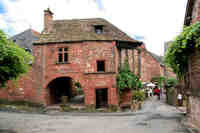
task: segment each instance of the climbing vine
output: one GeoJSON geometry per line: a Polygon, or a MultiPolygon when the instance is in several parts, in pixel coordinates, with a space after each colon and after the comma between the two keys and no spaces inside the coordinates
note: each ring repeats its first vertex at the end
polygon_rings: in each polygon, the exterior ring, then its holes
{"type": "Polygon", "coordinates": [[[130,71],[128,60],[128,59],[127,57],[123,66],[119,71],[119,74],[117,76],[117,87],[119,92],[121,92],[126,89],[135,89],[142,86],[142,84],[138,77],[130,71]]]}
{"type": "Polygon", "coordinates": [[[165,56],[165,64],[172,68],[173,70],[173,72],[175,72],[179,78],[183,78],[188,70],[188,64],[189,56],[193,53],[195,48],[199,48],[200,44],[200,22],[198,22],[191,25],[192,26],[185,27],[182,33],[175,38],[175,39],[170,45],[165,56]]]}

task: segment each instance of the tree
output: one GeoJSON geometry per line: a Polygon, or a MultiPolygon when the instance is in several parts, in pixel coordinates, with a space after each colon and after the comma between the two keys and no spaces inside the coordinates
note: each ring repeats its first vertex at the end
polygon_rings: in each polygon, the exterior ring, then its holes
{"type": "Polygon", "coordinates": [[[5,84],[8,80],[15,79],[21,75],[19,74],[22,74],[28,71],[29,65],[30,60],[32,60],[32,56],[22,48],[21,48],[17,45],[11,41],[7,39],[6,35],[0,29],[0,86],[4,86],[5,84]]]}

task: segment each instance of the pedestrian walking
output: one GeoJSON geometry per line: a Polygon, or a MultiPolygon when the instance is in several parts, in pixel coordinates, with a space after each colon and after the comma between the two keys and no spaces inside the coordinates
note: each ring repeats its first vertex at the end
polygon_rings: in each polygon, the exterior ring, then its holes
{"type": "Polygon", "coordinates": [[[157,95],[158,100],[160,100],[160,89],[156,86],[154,90],[154,94],[157,95]]]}
{"type": "Polygon", "coordinates": [[[152,92],[153,94],[152,89],[152,88],[149,89],[150,97],[152,97],[152,92]]]}

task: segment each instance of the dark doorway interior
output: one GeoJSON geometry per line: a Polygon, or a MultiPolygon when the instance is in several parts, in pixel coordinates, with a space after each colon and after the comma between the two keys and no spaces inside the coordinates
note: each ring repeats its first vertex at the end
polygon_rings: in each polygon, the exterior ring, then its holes
{"type": "Polygon", "coordinates": [[[108,89],[107,88],[104,88],[100,89],[96,89],[96,108],[100,108],[107,107],[108,103],[108,89]]]}
{"type": "Polygon", "coordinates": [[[70,100],[72,97],[72,79],[68,77],[60,77],[62,78],[57,78],[51,82],[50,83],[48,86],[50,95],[50,104],[57,104],[61,103],[61,97],[64,96],[68,96],[68,100],[70,100]]]}

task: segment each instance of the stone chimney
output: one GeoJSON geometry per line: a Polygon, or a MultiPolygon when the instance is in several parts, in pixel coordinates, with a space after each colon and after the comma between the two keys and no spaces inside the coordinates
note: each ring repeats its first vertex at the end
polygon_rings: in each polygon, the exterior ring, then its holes
{"type": "Polygon", "coordinates": [[[49,8],[45,10],[44,11],[44,32],[46,33],[50,32],[50,31],[52,27],[53,17],[53,13],[49,8]]]}

